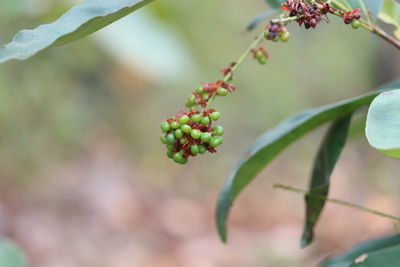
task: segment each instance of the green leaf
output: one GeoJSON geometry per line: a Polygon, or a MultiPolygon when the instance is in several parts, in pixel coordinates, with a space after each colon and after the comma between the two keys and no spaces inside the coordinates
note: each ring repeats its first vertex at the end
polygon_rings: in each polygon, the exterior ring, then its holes
{"type": "Polygon", "coordinates": [[[220,195],[217,206],[216,215],[217,227],[222,240],[226,242],[227,236],[227,232],[226,223],[231,205],[240,192],[252,181],[261,170],[289,145],[304,135],[322,124],[334,119],[350,114],[357,109],[370,103],[376,95],[384,91],[396,88],[400,86],[400,81],[396,81],[364,95],[346,100],[326,106],[309,110],[296,115],[286,120],[274,128],[265,133],[255,141],[248,151],[240,160],[231,172],[225,183],[220,195]]]}
{"type": "MultiPolygon", "coordinates": [[[[369,14],[372,19],[376,19],[377,16],[382,7],[383,3],[384,0],[361,0],[362,1],[364,2],[365,6],[369,12],[369,14]]],[[[362,9],[362,7],[360,4],[360,0],[354,0],[349,0],[349,2],[353,9],[360,8],[362,9]]]]}
{"type": "Polygon", "coordinates": [[[396,28],[394,34],[399,40],[400,38],[400,5],[398,2],[391,0],[384,0],[383,6],[378,15],[379,18],[386,23],[394,25],[396,28]]]}
{"type": "Polygon", "coordinates": [[[47,48],[58,46],[77,40],[97,31],[149,3],[154,0],[87,0],[79,5],[74,7],[68,11],[53,23],[42,25],[32,30],[23,30],[14,37],[12,42],[8,44],[2,49],[0,49],[0,63],[13,59],[24,60],[47,48]]]}
{"type": "MultiPolygon", "coordinates": [[[[309,188],[309,192],[323,196],[327,196],[329,191],[330,179],[333,170],[344,146],[346,142],[352,115],[351,114],[334,121],[324,137],[314,161],[313,169],[309,188]]],[[[316,198],[309,195],[305,195],[306,207],[306,222],[301,241],[301,246],[305,247],[311,243],[313,239],[313,229],[325,205],[325,200],[321,198],[316,198]]]]}
{"type": "Polygon", "coordinates": [[[320,265],[323,267],[347,267],[352,266],[375,267],[396,266],[400,266],[400,235],[396,235],[377,239],[367,241],[356,246],[351,249],[347,252],[341,255],[333,257],[325,261],[320,265]]]}
{"type": "Polygon", "coordinates": [[[25,256],[14,244],[7,240],[3,239],[0,238],[0,267],[23,267],[27,266],[27,260],[25,256]]]}
{"type": "Polygon", "coordinates": [[[367,118],[366,129],[366,134],[368,141],[372,147],[391,157],[400,158],[400,89],[391,91],[380,94],[374,99],[369,109],[367,118]]]}

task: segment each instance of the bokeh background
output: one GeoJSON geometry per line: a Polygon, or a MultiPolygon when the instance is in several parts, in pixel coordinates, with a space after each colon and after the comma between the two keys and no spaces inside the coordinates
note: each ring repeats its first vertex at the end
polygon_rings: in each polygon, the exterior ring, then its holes
{"type": "MultiPolygon", "coordinates": [[[[292,40],[287,44],[267,42],[270,61],[265,67],[248,59],[235,75],[238,91],[226,98],[216,100],[213,105],[222,112],[221,123],[226,131],[224,144],[217,154],[198,157],[185,166],[178,166],[165,156],[164,146],[159,142],[159,123],[183,107],[187,96],[203,81],[211,82],[220,78],[219,69],[238,57],[258,32],[247,33],[244,28],[253,17],[267,8],[263,0],[241,1],[219,0],[188,1],[176,0],[159,0],[92,36],[65,46],[45,51],[24,62],[15,61],[0,65],[0,234],[12,239],[28,253],[32,266],[47,267],[215,267],[314,266],[327,256],[340,252],[365,239],[396,232],[393,221],[328,203],[316,230],[316,241],[307,249],[300,249],[299,242],[304,220],[303,196],[273,189],[272,184],[278,182],[306,189],[313,157],[323,133],[324,127],[303,138],[278,157],[237,200],[230,218],[230,241],[224,245],[219,241],[214,224],[215,203],[220,189],[230,170],[256,137],[288,116],[307,108],[323,105],[360,94],[399,76],[399,53],[373,35],[361,30],[356,31],[331,16],[331,23],[322,23],[317,30],[307,30],[291,25],[292,40]]],[[[399,190],[398,161],[383,156],[369,147],[363,134],[365,111],[355,115],[348,143],[332,177],[331,196],[350,201],[389,213],[398,214],[399,190]]],[[[20,30],[51,22],[79,1],[23,0],[2,0],[0,4],[0,43],[6,44],[20,30]]]]}

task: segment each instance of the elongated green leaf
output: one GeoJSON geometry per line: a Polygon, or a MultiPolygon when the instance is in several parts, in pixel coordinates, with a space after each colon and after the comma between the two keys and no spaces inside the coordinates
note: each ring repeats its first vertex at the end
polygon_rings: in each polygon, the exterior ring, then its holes
{"type": "Polygon", "coordinates": [[[4,49],[0,49],[0,63],[13,59],[24,60],[47,48],[58,46],[71,42],[86,36],[106,26],[127,15],[154,0],[86,0],[85,2],[71,9],[54,22],[50,24],[42,25],[32,30],[23,30],[16,35],[11,43],[7,44],[4,49]]]}
{"type": "Polygon", "coordinates": [[[0,238],[0,267],[23,267],[27,266],[27,261],[25,256],[14,244],[7,240],[3,239],[0,238]]]}
{"type": "Polygon", "coordinates": [[[323,267],[347,267],[352,266],[375,267],[396,266],[400,266],[400,235],[396,235],[377,239],[367,241],[356,246],[351,249],[347,252],[341,255],[333,257],[325,261],[320,265],[323,267]]]}
{"type": "Polygon", "coordinates": [[[370,145],[383,153],[394,158],[400,158],[400,118],[399,114],[400,108],[400,90],[395,90],[387,92],[381,94],[374,99],[369,109],[367,118],[366,129],[366,135],[370,145]]]}
{"type": "MultiPolygon", "coordinates": [[[[383,0],[362,0],[364,3],[364,4],[368,11],[371,18],[374,19],[376,18],[378,14],[381,9],[383,4],[383,0]]],[[[349,0],[349,2],[353,9],[358,8],[362,8],[362,6],[360,4],[360,0],[355,0],[349,0]]]]}
{"type": "MultiPolygon", "coordinates": [[[[346,142],[352,115],[353,114],[340,118],[333,122],[331,126],[328,130],[321,144],[318,152],[315,158],[309,189],[310,192],[318,195],[327,196],[329,191],[330,179],[333,170],[344,146],[346,142]]],[[[312,197],[311,195],[305,195],[306,209],[306,222],[301,241],[301,246],[305,247],[311,243],[313,239],[313,229],[324,207],[325,203],[324,199],[312,197]]]]}
{"type": "Polygon", "coordinates": [[[240,160],[231,172],[224,185],[219,198],[216,213],[217,226],[222,240],[226,242],[227,236],[227,232],[226,223],[231,205],[240,192],[249,184],[264,167],[289,145],[304,135],[322,124],[334,119],[350,114],[355,110],[370,103],[376,95],[384,91],[400,87],[400,81],[396,81],[381,88],[358,97],[346,100],[326,106],[305,111],[286,120],[274,128],[265,133],[255,141],[248,151],[240,160]]]}
{"type": "Polygon", "coordinates": [[[399,40],[400,38],[400,4],[397,2],[393,0],[384,0],[383,6],[382,7],[378,15],[379,19],[380,19],[386,23],[394,25],[396,28],[394,34],[399,40]]]}

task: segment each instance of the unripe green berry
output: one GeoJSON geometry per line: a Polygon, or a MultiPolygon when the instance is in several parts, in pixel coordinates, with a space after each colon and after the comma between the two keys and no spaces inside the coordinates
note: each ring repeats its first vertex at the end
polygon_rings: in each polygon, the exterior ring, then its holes
{"type": "Polygon", "coordinates": [[[171,128],[173,129],[177,129],[181,126],[180,125],[177,121],[172,121],[170,125],[171,128]]]}
{"type": "Polygon", "coordinates": [[[267,58],[263,57],[264,58],[259,58],[258,61],[261,65],[265,65],[267,62],[267,58]]]}
{"type": "Polygon", "coordinates": [[[269,29],[266,29],[264,32],[264,36],[267,40],[270,32],[269,29]]]}
{"type": "Polygon", "coordinates": [[[222,144],[223,140],[222,137],[213,137],[210,142],[210,146],[214,148],[222,144]]]}
{"type": "Polygon", "coordinates": [[[184,135],[181,129],[177,129],[176,131],[175,129],[175,137],[179,139],[183,138],[183,134],[184,135]]]}
{"type": "Polygon", "coordinates": [[[193,95],[191,95],[188,99],[188,104],[191,105],[195,105],[196,103],[196,97],[193,95]]]}
{"type": "Polygon", "coordinates": [[[194,91],[198,94],[203,93],[203,88],[201,87],[198,88],[194,91]]]}
{"type": "Polygon", "coordinates": [[[216,135],[221,136],[224,134],[224,130],[222,126],[217,125],[215,126],[214,127],[212,131],[212,133],[216,135]]]}
{"type": "Polygon", "coordinates": [[[167,147],[168,152],[169,151],[173,151],[175,149],[174,145],[168,144],[167,147]]]}
{"type": "Polygon", "coordinates": [[[360,21],[359,21],[355,19],[353,19],[353,22],[352,20],[351,25],[353,29],[357,29],[360,28],[361,24],[360,21]]]}
{"type": "Polygon", "coordinates": [[[182,144],[182,145],[186,143],[187,143],[187,139],[185,138],[181,138],[180,140],[180,144],[182,144]]]}
{"type": "Polygon", "coordinates": [[[174,155],[172,151],[168,150],[166,153],[167,157],[172,159],[174,155]]]}
{"type": "Polygon", "coordinates": [[[181,158],[181,159],[177,161],[177,163],[182,164],[182,165],[187,163],[188,161],[188,159],[184,157],[181,158]]]}
{"type": "Polygon", "coordinates": [[[200,154],[204,154],[207,150],[207,148],[203,145],[199,145],[199,152],[200,154]]]}
{"type": "Polygon", "coordinates": [[[190,149],[191,149],[191,151],[192,155],[196,156],[199,152],[200,150],[198,145],[192,145],[190,149]]]}
{"type": "Polygon", "coordinates": [[[160,127],[162,131],[166,132],[170,130],[170,126],[168,122],[165,121],[161,123],[160,127]]]}
{"type": "Polygon", "coordinates": [[[279,37],[282,42],[288,42],[290,38],[290,33],[286,31],[286,32],[281,33],[280,32],[279,37]]]}
{"type": "Polygon", "coordinates": [[[192,129],[190,133],[191,137],[194,139],[199,139],[201,135],[201,131],[196,129],[192,129]]]}
{"type": "Polygon", "coordinates": [[[216,94],[219,96],[226,96],[230,93],[229,92],[227,89],[220,87],[216,90],[216,94]]]}
{"type": "Polygon", "coordinates": [[[216,111],[214,112],[212,112],[209,116],[212,120],[216,120],[215,121],[219,119],[221,115],[220,112],[216,111]]]}
{"type": "Polygon", "coordinates": [[[212,137],[212,136],[211,134],[207,132],[203,132],[202,134],[201,132],[201,140],[206,143],[210,142],[210,141],[212,137]]]}
{"type": "Polygon", "coordinates": [[[181,130],[185,133],[190,133],[191,129],[192,128],[188,125],[186,124],[181,126],[181,130]]]}
{"type": "Polygon", "coordinates": [[[262,51],[258,50],[260,51],[257,51],[255,56],[256,58],[256,59],[260,60],[260,58],[264,58],[265,57],[262,51]]]}
{"type": "Polygon", "coordinates": [[[204,116],[203,118],[202,116],[200,123],[203,125],[209,125],[211,121],[209,117],[208,116],[204,116]]]}
{"type": "Polygon", "coordinates": [[[201,115],[199,114],[195,114],[191,117],[191,121],[194,123],[199,123],[201,119],[201,115]]]}
{"type": "Polygon", "coordinates": [[[203,95],[203,99],[208,99],[209,97],[209,93],[208,92],[204,92],[203,95]]]}
{"type": "Polygon", "coordinates": [[[173,155],[173,160],[178,163],[179,163],[179,162],[183,157],[183,152],[178,152],[173,155]]]}
{"type": "Polygon", "coordinates": [[[167,136],[167,138],[168,144],[172,145],[175,144],[175,135],[173,133],[169,133],[167,136]]]}
{"type": "Polygon", "coordinates": [[[162,134],[160,137],[160,141],[164,144],[168,144],[168,140],[166,136],[164,135],[166,134],[162,134]]]}
{"type": "Polygon", "coordinates": [[[190,119],[187,115],[183,115],[181,116],[180,116],[178,120],[180,124],[183,124],[181,125],[188,123],[190,119]]]}

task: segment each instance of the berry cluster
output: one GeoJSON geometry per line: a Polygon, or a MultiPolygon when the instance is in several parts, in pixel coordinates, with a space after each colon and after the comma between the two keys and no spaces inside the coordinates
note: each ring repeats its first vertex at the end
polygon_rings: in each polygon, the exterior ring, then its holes
{"type": "Polygon", "coordinates": [[[219,112],[214,109],[208,109],[201,112],[196,110],[188,112],[183,111],[179,113],[173,118],[169,118],[165,121],[161,123],[160,127],[163,133],[160,138],[161,142],[167,146],[167,156],[172,159],[177,163],[186,164],[190,156],[195,156],[199,154],[203,154],[207,151],[214,153],[216,152],[215,148],[222,144],[223,140],[222,136],[225,130],[219,125],[212,126],[212,121],[218,120],[221,116],[219,112]]]}
{"type": "Polygon", "coordinates": [[[235,86],[220,80],[214,83],[204,83],[202,87],[197,88],[187,100],[185,106],[193,110],[199,106],[203,107],[203,108],[207,106],[208,102],[216,96],[226,96],[235,89],[235,86]]]}
{"type": "Polygon", "coordinates": [[[253,58],[257,60],[259,63],[263,65],[267,63],[268,55],[268,54],[264,47],[261,47],[257,49],[252,49],[251,52],[253,54],[253,58]]]}
{"type": "Polygon", "coordinates": [[[354,29],[358,29],[361,25],[361,24],[359,21],[359,20],[361,17],[361,9],[354,9],[356,10],[349,11],[344,13],[343,19],[345,24],[351,24],[351,25],[354,29]]]}
{"type": "Polygon", "coordinates": [[[290,38],[290,34],[287,29],[286,27],[279,23],[272,22],[265,27],[264,36],[267,40],[271,40],[275,42],[281,41],[284,42],[288,42],[290,38]]]}

